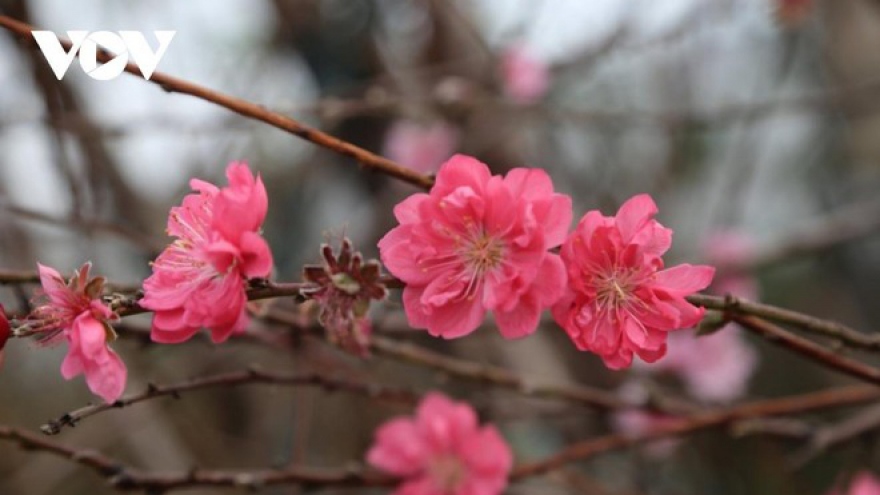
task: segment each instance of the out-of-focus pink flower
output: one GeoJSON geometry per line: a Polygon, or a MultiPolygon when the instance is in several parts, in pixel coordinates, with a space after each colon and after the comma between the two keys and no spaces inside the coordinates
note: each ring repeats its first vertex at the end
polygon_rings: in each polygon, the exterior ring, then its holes
{"type": "Polygon", "coordinates": [[[440,393],[431,393],[422,400],[414,418],[400,417],[388,421],[377,430],[374,443],[367,455],[368,462],[377,468],[404,479],[394,495],[498,495],[504,490],[513,461],[511,450],[493,425],[480,427],[475,413],[469,405],[452,401],[440,393]]]}
{"type": "Polygon", "coordinates": [[[70,346],[61,367],[62,376],[67,380],[84,373],[89,389],[110,404],[120,397],[125,387],[127,372],[125,365],[116,353],[106,345],[117,337],[107,322],[118,317],[100,299],[103,288],[104,278],[89,279],[90,263],[85,263],[67,283],[55,269],[38,264],[42,288],[49,301],[33,310],[29,318],[33,329],[39,331],[37,338],[40,343],[50,343],[64,336],[70,346]]]}
{"type": "Polygon", "coordinates": [[[0,304],[0,366],[1,368],[5,359],[4,352],[5,345],[11,334],[11,327],[9,322],[6,316],[5,310],[2,304],[0,304]]]}
{"type": "Polygon", "coordinates": [[[384,154],[393,160],[411,168],[421,173],[435,173],[442,163],[455,153],[459,140],[459,133],[454,127],[444,122],[433,122],[429,124],[423,124],[409,120],[399,120],[393,124],[387,132],[384,147],[384,154]]]}
{"type": "Polygon", "coordinates": [[[476,330],[488,310],[493,311],[498,328],[505,338],[525,337],[536,329],[541,311],[554,303],[562,294],[566,279],[564,267],[558,256],[547,251],[562,242],[572,218],[571,198],[555,192],[549,176],[541,169],[514,168],[504,177],[491,175],[487,166],[471,157],[456,155],[441,167],[435,184],[429,194],[414,194],[396,206],[394,212],[400,224],[383,237],[379,244],[381,258],[391,273],[406,283],[403,293],[403,302],[410,326],[426,329],[434,336],[457,338],[476,330]]]}
{"type": "MultiPolygon", "coordinates": [[[[668,425],[676,420],[675,418],[655,413],[651,413],[636,409],[629,409],[615,412],[611,417],[611,426],[617,431],[631,438],[638,438],[650,433],[656,429],[668,425]]],[[[655,458],[662,458],[667,457],[676,449],[680,442],[675,439],[667,438],[653,441],[645,445],[643,450],[646,455],[655,458]]],[[[623,399],[633,402],[645,402],[648,398],[648,391],[638,382],[629,381],[623,384],[619,390],[619,394],[623,399]]]]}
{"type": "Polygon", "coordinates": [[[249,322],[245,309],[247,278],[268,276],[272,267],[272,256],[268,245],[259,232],[267,212],[268,202],[265,188],[260,177],[255,177],[246,163],[231,163],[226,170],[229,186],[221,188],[197,179],[191,180],[190,185],[196,193],[187,195],[180,206],[172,208],[168,221],[168,233],[178,239],[160,254],[153,264],[153,274],[144,283],[144,296],[139,304],[153,311],[152,338],[155,342],[174,343],[188,340],[202,327],[210,329],[213,342],[223,342],[234,333],[243,332],[249,322]]]}
{"type": "Polygon", "coordinates": [[[692,331],[676,332],[669,336],[667,356],[654,363],[645,365],[649,371],[667,371],[677,374],[683,381],[692,396],[703,400],[725,402],[739,398],[747,392],[748,382],[757,365],[757,356],[753,348],[743,340],[740,328],[730,327],[706,336],[696,336],[692,331]]]}
{"type": "Polygon", "coordinates": [[[501,73],[503,85],[506,94],[514,101],[521,104],[533,104],[540,100],[546,93],[550,85],[550,70],[546,63],[536,57],[523,45],[512,45],[503,52],[501,59],[501,73]]]}
{"type": "Polygon", "coordinates": [[[718,267],[718,271],[709,291],[718,294],[725,295],[729,294],[751,300],[757,300],[759,291],[757,282],[753,275],[743,270],[743,266],[747,264],[755,255],[755,246],[751,238],[743,233],[730,230],[716,232],[709,236],[704,244],[704,251],[708,262],[718,267]]]}
{"type": "Polygon", "coordinates": [[[837,489],[832,490],[828,495],[880,495],[880,480],[870,472],[866,471],[862,471],[853,478],[849,486],[848,490],[844,491],[837,489]]]}
{"type": "Polygon", "coordinates": [[[665,270],[661,256],[671,245],[672,232],[653,219],[658,210],[650,196],[642,194],[632,198],[622,205],[615,217],[606,217],[596,210],[588,212],[562,246],[561,255],[567,269],[569,282],[566,295],[553,308],[553,315],[558,324],[563,327],[580,350],[588,350],[597,353],[609,368],[620,369],[630,366],[634,353],[647,362],[654,362],[665,354],[667,331],[696,326],[705,311],[688,303],[684,297],[709,286],[715,270],[708,266],[679,265],[665,270]]]}

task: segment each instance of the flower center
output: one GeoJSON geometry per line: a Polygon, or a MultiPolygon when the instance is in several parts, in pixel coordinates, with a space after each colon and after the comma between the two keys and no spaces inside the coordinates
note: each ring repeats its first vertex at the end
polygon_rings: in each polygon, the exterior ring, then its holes
{"type": "Polygon", "coordinates": [[[451,455],[445,455],[437,458],[432,461],[429,466],[429,472],[436,485],[443,494],[453,494],[465,479],[466,475],[466,470],[460,459],[451,455]]]}
{"type": "Polygon", "coordinates": [[[479,233],[467,247],[464,252],[464,256],[468,263],[476,273],[482,274],[498,266],[502,260],[503,254],[503,245],[499,240],[484,233],[479,233]]]}
{"type": "Polygon", "coordinates": [[[601,308],[608,311],[615,311],[624,308],[630,304],[634,297],[633,292],[636,287],[636,271],[632,270],[615,270],[608,273],[597,275],[594,280],[596,289],[596,297],[597,305],[601,308]]]}

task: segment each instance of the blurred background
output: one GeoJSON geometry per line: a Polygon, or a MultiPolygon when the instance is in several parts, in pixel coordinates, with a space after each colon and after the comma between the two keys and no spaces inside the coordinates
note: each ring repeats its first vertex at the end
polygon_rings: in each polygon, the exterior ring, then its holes
{"type": "MultiPolygon", "coordinates": [[[[216,1],[0,0],[0,12],[62,35],[68,30],[140,30],[155,47],[152,30],[177,31],[157,70],[264,105],[427,174],[455,152],[475,155],[498,173],[520,166],[545,168],[560,191],[574,196],[576,218],[591,208],[610,214],[635,193],[649,192],[660,206],[659,221],[676,231],[669,261],[719,264],[718,293],[730,292],[867,329],[880,328],[880,237],[880,98],[880,3],[875,0],[230,0],[216,1]]],[[[245,159],[267,182],[271,207],[264,231],[273,248],[278,280],[299,280],[302,264],[319,261],[318,245],[348,236],[367,257],[377,257],[376,241],[395,224],[390,209],[416,188],[357,168],[354,161],[187,95],[170,94],[136,76],[96,82],[75,63],[59,83],[40,52],[0,29],[0,268],[34,270],[37,260],[68,273],[88,259],[113,282],[138,285],[150,272],[148,262],[164,247],[166,214],[187,192],[191,176],[221,183],[227,162],[245,159]]],[[[188,393],[180,400],[157,400],[102,415],[62,434],[61,442],[108,452],[145,469],[248,468],[291,465],[338,466],[362,459],[377,424],[410,408],[345,395],[282,387],[255,386],[188,393]]],[[[514,485],[508,493],[683,494],[825,494],[834,482],[880,462],[872,427],[830,449],[811,449],[807,431],[838,423],[859,412],[845,411],[799,419],[787,433],[711,431],[670,444],[603,455],[558,474],[514,485]]],[[[804,392],[850,381],[731,328],[705,339],[709,348],[678,352],[696,344],[688,331],[670,345],[676,363],[611,373],[595,356],[579,353],[551,321],[530,339],[504,344],[490,325],[464,340],[441,343],[407,330],[396,296],[374,311],[378,330],[453,355],[508,367],[537,381],[577,381],[630,396],[657,392],[713,405],[804,392]],[[710,356],[703,365],[687,361],[692,355],[710,356]]],[[[622,418],[560,403],[529,401],[480,385],[453,380],[423,368],[379,358],[360,361],[319,340],[305,340],[285,349],[241,343],[213,346],[202,341],[161,347],[123,338],[115,346],[130,368],[128,391],[256,364],[274,370],[325,370],[428,390],[437,388],[472,403],[501,428],[522,461],[548,455],[568,443],[613,430],[645,427],[653,418],[622,418]]],[[[80,378],[65,383],[58,371],[64,351],[12,341],[0,377],[0,423],[31,427],[94,400],[80,378]]],[[[62,460],[0,444],[0,494],[113,493],[97,475],[62,460]]],[[[0,298],[10,311],[22,311],[32,288],[5,287],[0,298]]],[[[254,321],[257,330],[281,332],[268,322],[254,321]]],[[[134,318],[127,324],[147,328],[150,320],[134,318]]],[[[285,486],[260,493],[300,493],[285,486]]]]}

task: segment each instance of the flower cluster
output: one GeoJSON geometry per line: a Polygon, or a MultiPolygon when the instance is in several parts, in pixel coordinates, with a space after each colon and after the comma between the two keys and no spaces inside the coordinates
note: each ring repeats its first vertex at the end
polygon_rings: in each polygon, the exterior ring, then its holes
{"type": "Polygon", "coordinates": [[[67,380],[84,373],[89,389],[110,404],[120,397],[125,387],[127,372],[125,365],[116,353],[108,346],[108,342],[115,340],[116,334],[107,322],[118,318],[101,299],[104,281],[101,277],[89,279],[90,263],[85,263],[67,283],[56,270],[39,264],[39,275],[46,300],[32,311],[29,317],[31,327],[36,333],[39,342],[49,345],[64,337],[68,344],[68,352],[61,366],[62,376],[67,380]]]}
{"type": "Polygon", "coordinates": [[[550,307],[555,320],[566,331],[578,349],[596,352],[611,369],[629,367],[635,354],[650,363],[665,355],[667,333],[698,324],[704,311],[686,302],[685,297],[710,285],[715,269],[685,264],[665,269],[662,256],[671,246],[672,231],[653,219],[658,209],[649,195],[637,195],[626,202],[613,218],[591,210],[581,220],[573,232],[565,237],[572,218],[571,198],[555,192],[549,176],[540,169],[513,168],[505,177],[492,175],[486,165],[470,157],[456,155],[442,166],[430,194],[414,194],[396,206],[394,213],[400,223],[379,242],[381,258],[392,274],[406,283],[402,299],[411,326],[427,329],[431,335],[452,338],[464,336],[479,326],[488,310],[493,312],[499,330],[505,338],[519,338],[535,332],[541,312],[550,307]],[[561,245],[560,256],[548,251],[561,245]]]}
{"type": "Polygon", "coordinates": [[[431,393],[422,400],[414,418],[401,417],[390,420],[377,430],[374,443],[367,455],[368,462],[377,468],[405,479],[393,495],[499,495],[505,488],[513,460],[511,450],[496,429],[491,425],[480,427],[474,410],[468,404],[455,402],[438,393],[431,393]]]}
{"type": "Polygon", "coordinates": [[[255,177],[245,163],[231,163],[225,172],[230,185],[221,188],[194,178],[190,184],[195,193],[186,196],[180,206],[172,208],[167,227],[168,233],[177,239],[160,254],[153,264],[153,275],[144,282],[144,295],[140,305],[153,311],[152,340],[163,343],[176,343],[188,340],[201,328],[209,328],[213,342],[223,342],[233,334],[244,331],[248,323],[246,311],[246,278],[269,276],[273,264],[270,248],[259,232],[269,207],[266,190],[260,177],[255,177]]]}

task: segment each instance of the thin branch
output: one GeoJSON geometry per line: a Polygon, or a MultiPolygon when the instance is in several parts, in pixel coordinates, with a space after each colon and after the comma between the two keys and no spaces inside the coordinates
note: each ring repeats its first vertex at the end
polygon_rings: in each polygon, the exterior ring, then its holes
{"type": "Polygon", "coordinates": [[[164,242],[156,238],[120,224],[115,224],[93,219],[87,219],[73,215],[65,217],[61,217],[2,201],[0,207],[10,213],[24,219],[64,228],[76,230],[92,230],[114,235],[129,242],[138,247],[158,251],[164,247],[164,242]]]}
{"type": "MultiPolygon", "coordinates": [[[[425,189],[430,188],[433,184],[433,179],[404,166],[323,132],[305,125],[298,121],[249,101],[219,92],[191,82],[158,71],[153,73],[149,82],[159,85],[166,92],[187,94],[226,108],[243,116],[263,122],[320,146],[353,159],[367,167],[425,189]]],[[[36,29],[30,25],[0,14],[0,26],[12,32],[25,42],[36,44],[31,32],[36,29]]],[[[98,49],[96,57],[99,62],[106,63],[115,58],[113,54],[98,49]]],[[[140,68],[135,64],[130,62],[125,65],[125,71],[141,77],[140,68]]],[[[71,50],[71,43],[65,39],[59,40],[66,51],[71,50]]]]}
{"type": "Polygon", "coordinates": [[[412,405],[418,402],[419,394],[408,389],[388,387],[374,383],[358,382],[324,376],[314,373],[282,374],[252,368],[244,371],[231,372],[205,377],[201,377],[170,385],[161,385],[149,384],[143,392],[122,398],[110,404],[105,403],[88,405],[67,413],[41,426],[41,431],[49,435],[59,434],[65,426],[76,426],[81,420],[102,412],[125,407],[148,400],[168,396],[178,399],[183,392],[218,387],[232,387],[251,384],[264,384],[294,386],[310,386],[319,387],[329,392],[342,391],[365,395],[374,399],[393,401],[412,405]]]}
{"type": "Polygon", "coordinates": [[[789,463],[796,468],[801,467],[836,445],[858,438],[871,431],[880,428],[880,405],[873,405],[835,424],[813,429],[808,445],[793,456],[789,463]]]}
{"type": "Polygon", "coordinates": [[[806,339],[797,336],[769,322],[753,316],[731,315],[731,319],[742,326],[760,335],[769,341],[792,350],[809,358],[821,364],[827,368],[833,369],[848,375],[867,381],[876,385],[880,385],[880,369],[865,364],[854,360],[843,357],[823,346],[806,339]]]}
{"type": "MultiPolygon", "coordinates": [[[[295,484],[309,486],[349,486],[353,487],[392,486],[399,481],[394,478],[369,472],[354,466],[348,469],[320,469],[297,467],[282,469],[260,469],[251,471],[194,469],[184,472],[145,472],[129,467],[115,459],[87,450],[77,450],[48,440],[23,430],[0,425],[0,439],[16,442],[24,449],[48,452],[92,469],[107,479],[113,487],[122,490],[145,490],[159,492],[201,486],[257,489],[268,485],[283,484],[295,484]]],[[[880,389],[873,386],[859,385],[775,399],[756,401],[729,408],[705,412],[667,423],[646,434],[635,436],[612,434],[573,444],[542,460],[516,465],[511,474],[511,480],[516,481],[554,471],[570,463],[586,459],[602,453],[665,437],[690,433],[744,419],[790,415],[859,404],[880,398],[880,389]]]]}
{"type": "Polygon", "coordinates": [[[769,305],[753,302],[730,296],[723,297],[700,294],[696,294],[687,297],[690,303],[709,309],[717,310],[732,314],[745,315],[751,315],[781,323],[792,325],[812,333],[837,340],[843,344],[851,347],[874,351],[880,351],[880,334],[869,334],[863,333],[837,322],[825,320],[791,310],[769,305]]]}
{"type": "Polygon", "coordinates": [[[641,435],[611,434],[569,445],[559,452],[541,460],[516,466],[511,473],[511,480],[516,481],[554,471],[570,463],[586,459],[597,455],[654,440],[698,431],[745,419],[799,414],[831,408],[855,405],[880,398],[880,389],[874,386],[864,385],[852,386],[775,399],[756,401],[729,408],[711,411],[677,419],[656,427],[651,431],[641,435]]]}
{"type": "Polygon", "coordinates": [[[531,383],[526,379],[504,368],[489,365],[444,355],[410,343],[401,342],[380,336],[373,336],[372,341],[372,350],[393,358],[407,361],[436,369],[455,377],[473,380],[512,390],[524,396],[543,398],[559,399],[582,404],[600,409],[611,410],[638,407],[623,400],[614,394],[601,390],[580,385],[544,384],[531,383]]]}
{"type": "Polygon", "coordinates": [[[145,490],[152,493],[160,493],[175,489],[199,486],[217,486],[256,489],[267,485],[286,484],[295,484],[317,486],[393,486],[398,480],[387,476],[363,472],[358,468],[336,470],[296,467],[281,470],[265,469],[249,471],[224,471],[195,469],[185,472],[147,473],[126,465],[118,460],[90,450],[80,450],[57,443],[22,429],[0,425],[0,439],[15,442],[23,449],[50,453],[94,470],[108,481],[110,485],[119,490],[145,490]]]}

